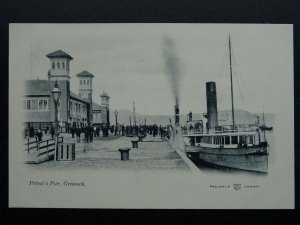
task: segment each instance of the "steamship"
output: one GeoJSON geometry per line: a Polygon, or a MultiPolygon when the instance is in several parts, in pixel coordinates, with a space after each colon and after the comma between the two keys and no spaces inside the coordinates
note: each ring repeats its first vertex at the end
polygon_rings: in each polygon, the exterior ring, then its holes
{"type": "Polygon", "coordinates": [[[202,119],[191,125],[192,121],[191,114],[185,130],[182,130],[182,134],[185,145],[185,152],[189,157],[193,157],[206,163],[214,166],[218,166],[251,171],[264,172],[268,172],[268,143],[265,138],[265,136],[260,135],[264,131],[259,128],[259,123],[249,124],[236,124],[234,114],[233,91],[232,80],[231,47],[230,36],[229,39],[229,55],[230,69],[231,91],[231,104],[232,124],[230,125],[218,126],[218,120],[216,82],[206,82],[206,89],[207,113],[203,115],[207,122],[203,123],[202,119]]]}

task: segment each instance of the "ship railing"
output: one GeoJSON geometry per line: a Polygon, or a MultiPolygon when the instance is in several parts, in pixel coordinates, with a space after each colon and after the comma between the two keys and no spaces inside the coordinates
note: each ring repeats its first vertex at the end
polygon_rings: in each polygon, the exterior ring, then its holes
{"type": "Polygon", "coordinates": [[[202,131],[204,130],[196,129],[182,129],[182,135],[188,135],[207,134],[212,134],[225,133],[229,133],[248,132],[253,132],[257,131],[258,127],[258,125],[256,124],[236,124],[233,130],[233,126],[232,125],[216,126],[214,130],[208,130],[205,132],[202,131]]]}
{"type": "Polygon", "coordinates": [[[228,133],[245,132],[253,132],[257,131],[258,127],[258,125],[256,124],[236,124],[233,128],[233,125],[216,126],[215,129],[215,133],[228,133]]]}
{"type": "Polygon", "coordinates": [[[194,129],[189,129],[191,130],[182,130],[182,135],[192,135],[199,134],[203,134],[203,131],[194,129]]]}

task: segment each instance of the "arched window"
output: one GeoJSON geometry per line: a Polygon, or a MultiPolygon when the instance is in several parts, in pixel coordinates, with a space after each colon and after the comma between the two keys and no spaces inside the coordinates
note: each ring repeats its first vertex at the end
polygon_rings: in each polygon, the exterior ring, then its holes
{"type": "Polygon", "coordinates": [[[52,65],[52,69],[55,69],[55,63],[53,61],[52,65]]]}
{"type": "Polygon", "coordinates": [[[65,69],[65,64],[66,63],[62,62],[62,68],[65,69]]]}
{"type": "Polygon", "coordinates": [[[60,69],[60,63],[58,61],[57,66],[57,68],[60,69]]]}

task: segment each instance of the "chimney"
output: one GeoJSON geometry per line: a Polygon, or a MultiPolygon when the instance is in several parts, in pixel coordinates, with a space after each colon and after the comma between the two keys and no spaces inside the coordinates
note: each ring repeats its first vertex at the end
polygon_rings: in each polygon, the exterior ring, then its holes
{"type": "Polygon", "coordinates": [[[192,112],[190,110],[190,113],[188,115],[188,121],[191,122],[192,120],[192,112]]]}
{"type": "Polygon", "coordinates": [[[215,127],[218,126],[218,117],[217,104],[216,83],[214,82],[206,82],[206,88],[207,106],[207,110],[208,128],[210,130],[215,130],[215,127]]]}

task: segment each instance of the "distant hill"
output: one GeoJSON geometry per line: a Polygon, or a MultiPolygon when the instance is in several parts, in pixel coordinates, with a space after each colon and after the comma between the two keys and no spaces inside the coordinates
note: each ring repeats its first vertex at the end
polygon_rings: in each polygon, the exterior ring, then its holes
{"type": "MultiPolygon", "coordinates": [[[[147,124],[168,125],[170,118],[174,124],[174,115],[144,115],[139,113],[135,113],[136,117],[137,124],[139,123],[144,124],[146,118],[147,124]]],[[[235,120],[236,124],[256,123],[257,119],[257,116],[260,116],[260,123],[262,123],[263,119],[262,113],[253,113],[243,110],[235,110],[235,120]]],[[[231,110],[224,110],[218,112],[219,124],[221,125],[232,124],[231,117],[231,110]]],[[[132,111],[128,110],[118,110],[118,123],[127,125],[129,122],[129,117],[131,116],[132,123],[133,125],[132,111]]],[[[267,113],[265,115],[265,121],[267,126],[273,126],[275,118],[275,114],[267,113]]],[[[193,116],[193,120],[203,120],[203,113],[194,113],[193,116]]],[[[187,119],[187,115],[180,114],[180,124],[184,124],[187,119]]],[[[112,124],[115,124],[115,116],[114,111],[110,111],[110,120],[112,124]]]]}

